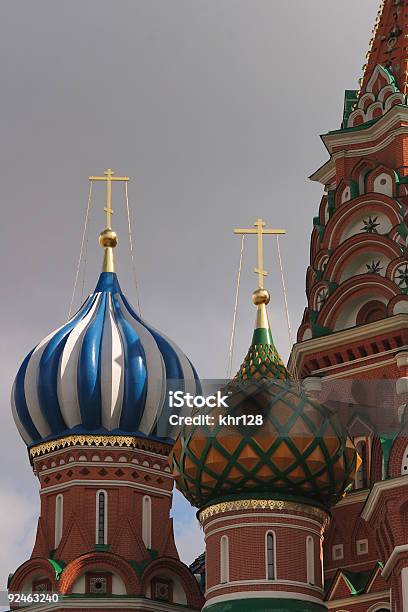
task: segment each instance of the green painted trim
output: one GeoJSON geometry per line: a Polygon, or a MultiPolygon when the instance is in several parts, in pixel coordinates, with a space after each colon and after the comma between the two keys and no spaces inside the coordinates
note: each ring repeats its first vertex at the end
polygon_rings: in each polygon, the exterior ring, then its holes
{"type": "Polygon", "coordinates": [[[239,599],[216,603],[205,608],[205,612],[327,612],[326,606],[301,600],[277,598],[255,598],[251,599],[239,599]]]}
{"type": "Polygon", "coordinates": [[[353,199],[359,196],[359,186],[357,182],[351,179],[350,180],[351,199],[353,199]]]}
{"type": "Polygon", "coordinates": [[[49,558],[48,561],[54,569],[55,573],[56,580],[59,581],[64,569],[65,565],[66,564],[62,561],[58,561],[49,558]]]}
{"type": "Polygon", "coordinates": [[[358,101],[358,90],[345,90],[344,101],[343,114],[342,129],[345,129],[347,127],[347,123],[351,113],[352,113],[358,101]]]}
{"type": "Polygon", "coordinates": [[[108,552],[110,549],[110,545],[106,544],[95,544],[95,551],[102,552],[108,552]]]}
{"type": "MultiPolygon", "coordinates": [[[[383,116],[369,121],[360,125],[353,127],[336,130],[330,131],[323,135],[327,136],[345,133],[347,133],[359,131],[367,129],[379,121],[383,116]]],[[[394,105],[397,106],[399,105],[394,105]]]]}
{"type": "Polygon", "coordinates": [[[138,562],[134,560],[129,561],[129,563],[137,575],[140,577],[143,573],[147,565],[152,561],[156,560],[158,557],[158,551],[153,549],[148,549],[148,553],[150,557],[150,560],[143,560],[140,562],[138,562]]]}
{"type": "Polygon", "coordinates": [[[322,224],[319,217],[314,217],[313,220],[313,225],[317,230],[319,233],[320,239],[322,240],[324,235],[325,229],[325,225],[322,224]]]}
{"type": "Polygon", "coordinates": [[[130,563],[129,564],[138,576],[141,577],[146,567],[150,562],[151,561],[146,560],[140,561],[142,562],[137,562],[133,560],[132,560],[128,562],[130,563]]]}
{"type": "Polygon", "coordinates": [[[333,330],[329,328],[318,325],[317,324],[312,322],[311,326],[312,336],[314,338],[319,337],[323,337],[329,335],[333,333],[333,330]]]}
{"type": "Polygon", "coordinates": [[[252,345],[268,345],[273,344],[273,340],[272,335],[270,328],[266,329],[267,328],[258,328],[254,330],[252,341],[252,345]]]}
{"type": "Polygon", "coordinates": [[[364,572],[353,572],[345,570],[340,570],[346,582],[349,587],[351,592],[351,596],[356,596],[361,594],[365,592],[366,587],[369,581],[372,576],[372,570],[364,572]]]}
{"type": "Polygon", "coordinates": [[[335,197],[336,191],[334,190],[329,190],[327,194],[328,207],[330,218],[335,211],[335,197]]]}
{"type": "Polygon", "coordinates": [[[385,479],[389,477],[389,461],[392,448],[396,436],[392,437],[381,437],[380,439],[383,455],[385,479]]]}
{"type": "Polygon", "coordinates": [[[406,239],[408,235],[408,231],[407,226],[404,222],[401,222],[398,227],[398,232],[403,239],[406,239]]]}

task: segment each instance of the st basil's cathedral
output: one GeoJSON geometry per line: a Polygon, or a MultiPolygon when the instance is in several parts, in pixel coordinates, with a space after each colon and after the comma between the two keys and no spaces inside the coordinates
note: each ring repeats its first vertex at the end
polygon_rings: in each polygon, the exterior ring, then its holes
{"type": "Polygon", "coordinates": [[[286,367],[274,344],[268,318],[269,293],[263,283],[262,241],[266,230],[259,219],[253,232],[258,234],[258,285],[252,296],[256,314],[252,340],[237,375],[224,384],[228,407],[205,408],[206,421],[170,426],[169,391],[179,388],[194,395],[203,392],[193,363],[173,341],[142,318],[123,293],[113,263],[117,237],[110,223],[111,182],[124,179],[107,170],[103,178],[107,185],[106,227],[100,236],[104,264],[94,291],[72,317],[29,352],[19,368],[12,390],[12,413],[40,486],[41,509],[32,556],[9,575],[9,594],[37,594],[24,610],[101,610],[245,612],[408,612],[408,224],[408,1],[384,0],[380,8],[359,90],[346,90],[341,127],[322,136],[330,159],[310,177],[322,184],[324,193],[313,227],[306,281],[307,305],[286,367]],[[189,568],[179,559],[170,514],[174,483],[195,509],[205,536],[205,551],[189,568]],[[57,602],[44,595],[58,594],[57,602]]]}

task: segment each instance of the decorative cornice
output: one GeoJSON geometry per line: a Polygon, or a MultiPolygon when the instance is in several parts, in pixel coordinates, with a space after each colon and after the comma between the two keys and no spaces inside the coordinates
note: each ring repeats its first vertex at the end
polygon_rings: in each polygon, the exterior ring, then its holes
{"type": "Polygon", "coordinates": [[[80,435],[72,435],[48,441],[34,446],[29,449],[30,458],[37,457],[59,449],[77,445],[81,446],[102,447],[122,447],[135,448],[149,450],[153,449],[163,455],[167,455],[171,447],[164,443],[145,438],[141,438],[134,436],[112,435],[80,435]]]}
{"type": "Polygon", "coordinates": [[[407,122],[407,107],[399,105],[395,105],[385,115],[373,124],[369,124],[366,128],[355,130],[351,129],[334,132],[330,132],[321,136],[321,138],[331,156],[329,160],[310,176],[310,180],[326,185],[332,182],[336,175],[336,160],[343,157],[358,157],[379,151],[388,145],[396,136],[407,133],[407,126],[402,126],[391,132],[393,124],[397,119],[403,122],[407,122]],[[348,146],[354,144],[370,143],[385,135],[387,135],[386,139],[375,145],[366,147],[365,149],[354,149],[347,151],[338,151],[332,153],[334,147],[339,146],[348,146]]]}
{"type": "Polygon", "coordinates": [[[355,492],[353,491],[349,493],[336,504],[335,508],[341,507],[347,505],[353,504],[362,503],[366,501],[369,494],[369,490],[365,489],[364,490],[355,492]]]}
{"type": "Polygon", "coordinates": [[[275,510],[283,512],[298,512],[303,515],[317,519],[326,527],[329,521],[329,514],[321,508],[305,504],[282,500],[270,499],[242,499],[223,502],[209,506],[198,512],[198,518],[202,526],[207,519],[216,515],[234,511],[246,510],[275,510]]]}
{"type": "Polygon", "coordinates": [[[396,127],[395,123],[400,122],[404,125],[398,127],[399,130],[402,126],[406,132],[408,128],[406,124],[408,120],[408,107],[401,105],[394,105],[388,112],[373,123],[359,129],[349,129],[330,132],[322,135],[321,137],[330,154],[334,147],[353,144],[368,143],[378,139],[385,135],[389,135],[392,129],[396,127]]]}
{"type": "MultiPolygon", "coordinates": [[[[318,605],[320,610],[324,610],[324,605],[321,598],[310,596],[303,592],[302,593],[291,591],[273,591],[269,590],[265,591],[259,591],[249,590],[247,591],[238,591],[227,593],[222,595],[214,596],[207,600],[203,608],[203,611],[218,603],[229,603],[230,601],[243,600],[248,600],[249,603],[252,600],[258,599],[275,600],[282,600],[281,605],[278,606],[282,610],[281,606],[285,601],[296,600],[296,601],[309,602],[318,605]]],[[[228,587],[227,583],[224,587],[228,587]]]]}
{"type": "Polygon", "coordinates": [[[380,496],[382,492],[398,488],[402,486],[406,486],[408,482],[408,479],[406,475],[401,476],[383,481],[376,482],[373,486],[361,514],[361,518],[368,522],[376,506],[380,496]]]}
{"type": "MultiPolygon", "coordinates": [[[[310,355],[323,349],[327,350],[352,342],[356,342],[362,339],[368,339],[370,335],[375,336],[395,330],[400,331],[404,329],[408,329],[408,314],[398,314],[379,321],[349,328],[345,330],[338,331],[326,336],[305,340],[294,345],[290,357],[288,367],[289,371],[293,371],[293,362],[299,365],[300,358],[304,355],[310,355]]],[[[391,352],[396,353],[404,351],[404,347],[400,347],[391,352]]],[[[371,358],[378,358],[379,354],[375,354],[371,358]]]]}
{"type": "Polygon", "coordinates": [[[347,598],[342,599],[338,599],[330,601],[326,601],[325,604],[329,610],[331,609],[335,609],[337,610],[347,606],[353,605],[357,605],[370,602],[374,602],[379,599],[378,604],[385,600],[383,599],[388,597],[388,601],[383,602],[389,604],[390,591],[384,591],[368,594],[362,594],[357,596],[351,596],[347,598]]]}
{"type": "Polygon", "coordinates": [[[145,484],[141,484],[130,481],[113,480],[93,479],[76,479],[42,488],[39,495],[47,495],[52,492],[68,489],[78,486],[85,487],[96,487],[100,488],[101,486],[122,487],[131,488],[143,491],[148,491],[172,498],[172,492],[160,487],[152,486],[145,484]]]}
{"type": "MultiPolygon", "coordinates": [[[[157,612],[172,612],[175,608],[174,604],[146,599],[145,597],[113,596],[101,598],[102,597],[72,596],[60,597],[59,602],[45,604],[31,605],[30,610],[37,612],[42,612],[54,610],[77,609],[77,610],[92,609],[99,611],[103,609],[111,610],[120,609],[157,612]]],[[[193,608],[190,606],[182,606],[183,612],[197,612],[197,608],[193,608]]]]}
{"type": "MultiPolygon", "coordinates": [[[[227,583],[219,583],[206,590],[206,596],[220,590],[225,590],[225,588],[233,588],[245,586],[249,587],[260,586],[274,587],[269,591],[271,597],[278,587],[293,587],[301,589],[307,589],[320,595],[323,591],[323,589],[316,585],[311,585],[310,583],[292,580],[277,579],[272,581],[267,579],[255,579],[253,580],[238,580],[230,581],[227,583]]],[[[291,591],[287,591],[289,597],[290,599],[290,594],[297,591],[291,591]]]]}
{"type": "Polygon", "coordinates": [[[403,544],[405,545],[400,545],[395,547],[392,552],[384,567],[382,571],[382,577],[387,580],[390,575],[393,568],[400,554],[408,553],[408,544],[403,544]]]}

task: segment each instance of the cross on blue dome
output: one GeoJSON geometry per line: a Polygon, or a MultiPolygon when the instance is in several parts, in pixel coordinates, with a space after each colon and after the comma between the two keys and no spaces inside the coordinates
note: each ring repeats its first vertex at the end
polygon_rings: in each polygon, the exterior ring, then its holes
{"type": "Polygon", "coordinates": [[[141,318],[132,307],[121,290],[113,265],[112,249],[117,243],[116,235],[109,226],[101,235],[100,241],[104,251],[104,267],[94,292],[90,294],[76,314],[37,345],[26,357],[20,367],[14,383],[11,400],[13,416],[20,434],[28,446],[35,445],[43,441],[74,434],[139,435],[172,442],[179,432],[169,424],[168,391],[177,389],[194,394],[198,392],[200,385],[193,365],[176,344],[141,318]]]}

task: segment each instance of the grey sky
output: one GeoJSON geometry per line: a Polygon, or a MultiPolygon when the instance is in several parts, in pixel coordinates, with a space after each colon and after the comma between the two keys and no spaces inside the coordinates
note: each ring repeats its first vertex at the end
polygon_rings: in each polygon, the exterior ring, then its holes
{"type": "MultiPolygon", "coordinates": [[[[0,455],[2,464],[0,581],[31,553],[34,518],[38,511],[37,485],[10,416],[9,395],[13,377],[27,351],[66,318],[72,290],[88,191],[87,175],[101,173],[107,166],[131,176],[129,191],[134,221],[134,238],[143,315],[176,341],[192,359],[202,377],[225,377],[240,243],[231,230],[236,226],[248,226],[260,215],[271,225],[285,227],[289,233],[282,243],[292,325],[296,331],[305,305],[304,289],[312,219],[316,214],[322,191],[306,177],[327,159],[319,134],[340,127],[344,89],[357,86],[380,0],[131,0],[35,0],[2,0],[0,7],[0,65],[1,93],[0,136],[2,280],[1,437],[0,455]]],[[[238,321],[235,369],[250,343],[254,314],[249,295],[256,286],[254,241],[247,243],[238,321]]],[[[267,286],[272,290],[271,320],[276,343],[285,357],[289,351],[274,241],[266,245],[267,286]]],[[[114,189],[115,226],[121,239],[116,255],[119,278],[128,297],[135,302],[127,239],[125,209],[121,190],[114,189]]],[[[91,217],[85,284],[86,292],[94,288],[102,259],[96,236],[104,225],[102,191],[97,188],[91,217]]],[[[188,561],[200,547],[198,534],[193,541],[177,519],[188,506],[180,504],[176,510],[176,527],[184,558],[188,561]]]]}

